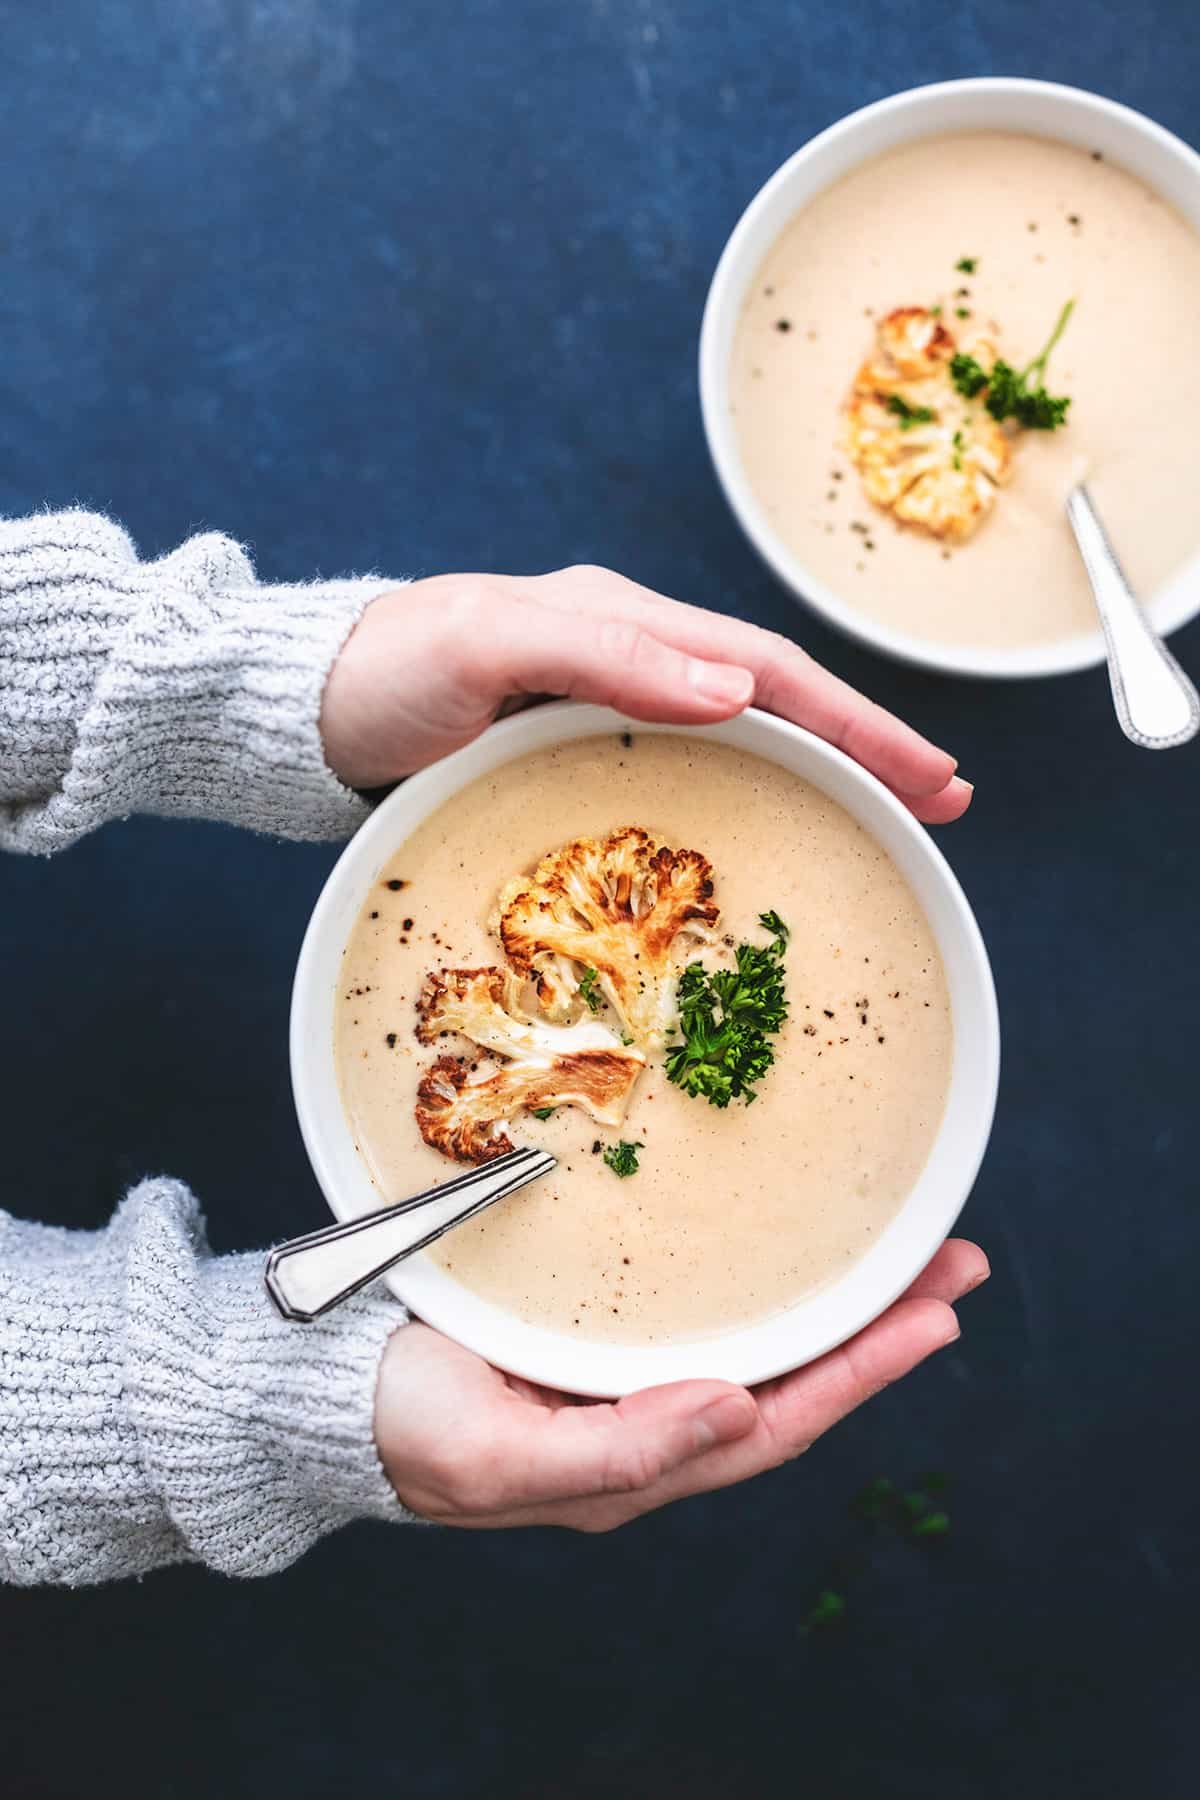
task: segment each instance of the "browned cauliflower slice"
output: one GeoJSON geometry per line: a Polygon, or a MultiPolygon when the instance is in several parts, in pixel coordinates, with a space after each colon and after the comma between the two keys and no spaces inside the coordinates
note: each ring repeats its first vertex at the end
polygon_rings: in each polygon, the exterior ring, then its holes
{"type": "Polygon", "coordinates": [[[632,825],[601,839],[580,838],[546,855],[531,875],[510,882],[499,897],[493,923],[514,970],[536,982],[540,1000],[551,1018],[566,1018],[578,995],[584,970],[596,970],[595,990],[606,998],[636,1044],[658,1047],[674,1018],[676,973],[699,945],[712,941],[719,910],[714,900],[711,865],[699,852],[658,847],[646,831],[632,825]]]}
{"type": "MultiPolygon", "coordinates": [[[[858,469],[868,498],[903,522],[943,539],[966,541],[995,503],[997,488],[1010,476],[1012,451],[1010,437],[979,401],[969,401],[956,389],[949,366],[960,345],[930,308],[907,307],[894,310],[877,327],[875,349],[860,368],[846,409],[844,446],[858,469]]],[[[986,365],[995,361],[995,346],[977,334],[964,347],[986,365]]]]}
{"type": "Polygon", "coordinates": [[[462,1035],[505,1062],[472,1070],[452,1057],[442,1057],[424,1076],[417,1091],[416,1118],[423,1137],[430,1145],[460,1160],[479,1162],[513,1148],[503,1124],[521,1111],[566,1105],[579,1105],[602,1126],[621,1125],[632,1089],[646,1061],[637,1047],[625,1046],[602,1023],[588,1018],[568,1026],[529,1019],[521,1005],[522,982],[511,970],[488,967],[468,970],[443,969],[428,976],[418,1001],[417,1037],[428,1043],[451,1033],[462,1035]]]}

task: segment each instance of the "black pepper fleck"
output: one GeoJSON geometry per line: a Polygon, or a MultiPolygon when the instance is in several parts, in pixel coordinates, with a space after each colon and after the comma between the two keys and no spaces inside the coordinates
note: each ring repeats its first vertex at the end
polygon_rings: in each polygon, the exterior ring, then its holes
{"type": "Polygon", "coordinates": [[[405,918],[402,922],[402,929],[407,932],[412,930],[414,926],[414,920],[411,918],[405,918]]]}
{"type": "Polygon", "coordinates": [[[792,328],[791,322],[786,319],[781,319],[776,321],[775,329],[782,333],[790,332],[792,328]]]}
{"type": "Polygon", "coordinates": [[[397,878],[393,878],[386,881],[385,885],[392,892],[400,891],[409,884],[405,880],[397,878]]]}
{"type": "Polygon", "coordinates": [[[397,1032],[390,1032],[386,1034],[386,1043],[389,1048],[394,1048],[397,1041],[397,1032]]]}

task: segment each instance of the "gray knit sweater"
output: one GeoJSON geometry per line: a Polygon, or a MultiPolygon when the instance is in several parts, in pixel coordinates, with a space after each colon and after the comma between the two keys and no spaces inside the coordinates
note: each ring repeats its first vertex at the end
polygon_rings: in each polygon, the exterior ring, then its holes
{"type": "MultiPolygon", "coordinates": [[[[198,1203],[178,1181],[153,1177],[132,1190],[105,1231],[72,1233],[0,1216],[0,1579],[22,1584],[94,1582],[191,1559],[234,1575],[261,1575],[283,1568],[323,1534],[353,1517],[407,1518],[381,1467],[372,1436],[374,1384],[382,1345],[406,1315],[393,1300],[368,1292],[316,1326],[289,1326],[275,1317],[261,1285],[262,1254],[214,1258],[207,1249],[198,1203]]],[[[197,536],[160,561],[141,564],[127,535],[102,517],[71,511],[0,523],[0,848],[49,854],[110,819],[135,811],[226,819],[280,835],[319,839],[349,835],[367,810],[326,768],[317,726],[321,693],[332,661],[381,580],[261,587],[243,550],[221,535],[197,536]]]]}

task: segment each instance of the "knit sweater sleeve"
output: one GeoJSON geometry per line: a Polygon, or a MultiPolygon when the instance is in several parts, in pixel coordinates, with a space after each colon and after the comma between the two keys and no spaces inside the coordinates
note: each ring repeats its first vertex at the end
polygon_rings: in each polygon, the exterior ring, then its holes
{"type": "Polygon", "coordinates": [[[232,1576],[266,1575],[287,1566],[322,1535],[351,1518],[409,1519],[380,1465],[372,1431],[376,1367],[386,1338],[407,1316],[397,1302],[368,1290],[312,1326],[287,1325],[275,1316],[263,1292],[259,1255],[210,1256],[196,1202],[180,1183],[154,1178],[130,1192],[107,1229],[91,1234],[27,1224],[0,1213],[0,1580],[23,1585],[52,1582],[83,1585],[194,1559],[232,1576]]]}
{"type": "Polygon", "coordinates": [[[318,727],[321,693],[330,667],[368,602],[394,583],[369,578],[298,585],[261,585],[243,549],[217,533],[195,536],[162,560],[142,563],[125,531],[98,515],[75,509],[0,523],[0,848],[50,854],[104,822],[136,811],[221,819],[280,836],[325,840],[349,835],[366,816],[366,803],[340,783],[326,765],[318,727]]]}

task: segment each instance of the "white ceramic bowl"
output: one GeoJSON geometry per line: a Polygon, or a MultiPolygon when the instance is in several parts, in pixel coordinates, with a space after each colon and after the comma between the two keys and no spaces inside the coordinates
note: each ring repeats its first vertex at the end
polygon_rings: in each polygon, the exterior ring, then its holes
{"type": "MultiPolygon", "coordinates": [[[[1200,157],[1182,141],[1137,112],[1086,91],[1024,79],[986,78],[937,84],[900,93],[851,114],[809,142],[777,170],[747,207],[726,245],[710,286],[700,340],[700,391],[704,425],[715,469],[734,513],[756,550],[786,587],[842,631],[895,658],[947,672],[986,677],[1038,676],[1068,672],[1102,663],[1106,650],[1099,630],[1035,646],[991,650],[949,645],[892,630],[872,620],[812,575],[772,527],[743,470],[730,414],[729,371],[735,328],[749,288],[767,252],[787,223],[817,194],[867,160],[909,141],[969,129],[999,129],[1050,138],[1101,152],[1150,186],[1200,231],[1200,157]]],[[[1151,602],[1151,616],[1161,633],[1177,629],[1200,611],[1200,545],[1197,556],[1151,602]]]]}
{"type": "MultiPolygon", "coordinates": [[[[729,723],[684,734],[718,740],[756,754],[803,776],[847,809],[890,854],[916,893],[933,929],[947,973],[953,1012],[955,1049],[945,1116],[927,1164],[903,1209],[866,1255],[835,1283],[775,1316],[704,1340],[642,1347],[593,1343],[527,1323],[472,1293],[425,1255],[404,1262],[389,1277],[393,1289],[419,1316],[504,1369],[541,1383],[582,1394],[608,1396],[689,1376],[717,1376],[745,1383],[761,1381],[813,1358],[858,1331],[902,1293],[946,1237],[970,1191],[989,1135],[998,1080],[999,1034],[995,996],[987,955],[972,912],[944,858],[927,834],[881,784],[841,753],[802,729],[752,711],[729,723]]],[[[293,1086],[300,1127],[317,1178],[336,1217],[345,1220],[380,1206],[380,1197],[358,1155],[339,1097],[333,1053],[335,1000],[343,950],[362,905],[384,864],[417,825],[464,785],[521,755],[564,741],[623,729],[627,721],[604,709],[565,703],[535,708],[495,725],[477,742],[404,783],[385,800],[340,856],[316,905],[301,950],[294,984],[290,1036],[293,1086]]],[[[639,732],[673,729],[640,724],[639,732]]]]}

